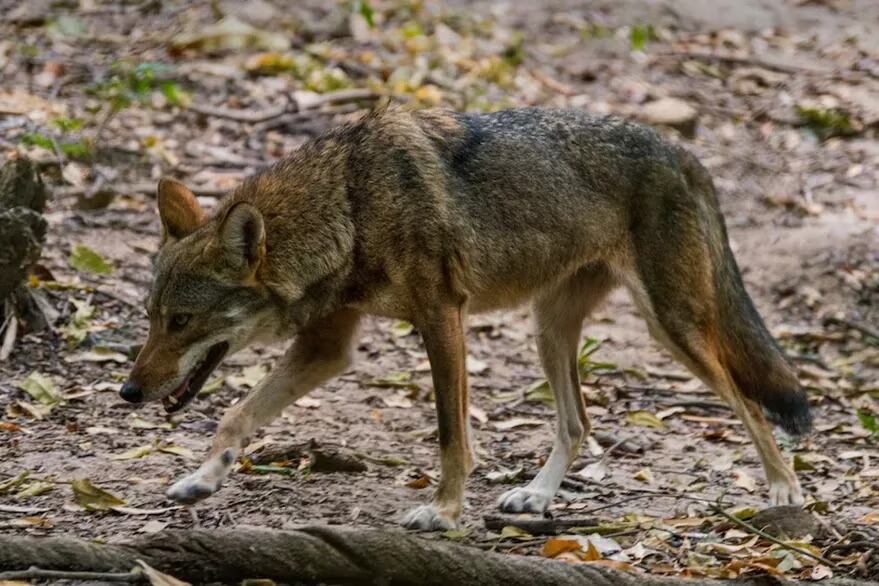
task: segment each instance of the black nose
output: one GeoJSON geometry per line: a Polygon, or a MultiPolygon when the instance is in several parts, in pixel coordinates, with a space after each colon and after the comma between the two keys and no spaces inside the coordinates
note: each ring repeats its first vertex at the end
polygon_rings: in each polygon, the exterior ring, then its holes
{"type": "Polygon", "coordinates": [[[121,398],[130,403],[139,403],[143,401],[143,391],[137,386],[130,381],[126,381],[120,391],[121,398]]]}

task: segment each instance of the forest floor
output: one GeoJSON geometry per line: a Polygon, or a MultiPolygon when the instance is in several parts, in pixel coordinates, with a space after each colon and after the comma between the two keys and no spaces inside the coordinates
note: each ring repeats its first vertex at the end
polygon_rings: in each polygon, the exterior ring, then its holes
{"type": "Polygon", "coordinates": [[[628,297],[619,291],[583,330],[592,341],[581,363],[593,432],[550,512],[552,519],[594,519],[599,527],[570,533],[575,545],[513,529],[485,529],[499,494],[537,472],[552,443],[555,414],[543,386],[527,308],[471,317],[468,335],[472,413],[481,462],[468,483],[462,531],[440,536],[502,551],[606,562],[654,573],[730,577],[758,570],[815,579],[835,574],[879,578],[879,147],[879,39],[875,32],[879,6],[869,0],[620,1],[527,3],[380,1],[347,3],[217,2],[27,2],[7,11],[0,29],[0,150],[33,157],[54,194],[48,210],[49,238],[31,284],[57,314],[53,331],[19,334],[10,358],[0,363],[0,528],[29,535],[69,534],[118,542],[165,529],[249,525],[281,528],[313,523],[395,527],[406,510],[428,499],[439,472],[429,369],[419,336],[405,323],[367,319],[351,371],[301,400],[253,439],[255,445],[309,441],[362,455],[369,469],[354,474],[310,472],[308,458],[261,467],[245,464],[216,495],[191,508],[177,507],[163,495],[170,482],[197,467],[222,413],[264,374],[284,349],[259,347],[229,358],[188,411],[168,417],[157,403],[134,409],[116,394],[146,333],[144,299],[160,234],[153,188],[163,174],[183,179],[209,207],[219,194],[332,125],[361,114],[374,102],[365,88],[403,104],[481,110],[520,105],[566,106],[655,122],[660,114],[684,118],[661,130],[697,154],[715,178],[733,247],[754,302],[796,366],[814,409],[816,432],[798,441],[779,435],[784,454],[797,468],[809,509],[823,524],[798,546],[828,559],[835,567],[761,538],[714,511],[714,501],[745,519],[766,505],[769,495],[755,450],[731,411],[654,343],[628,297]],[[126,501],[112,510],[86,511],[72,486],[80,478],[126,501]]]}

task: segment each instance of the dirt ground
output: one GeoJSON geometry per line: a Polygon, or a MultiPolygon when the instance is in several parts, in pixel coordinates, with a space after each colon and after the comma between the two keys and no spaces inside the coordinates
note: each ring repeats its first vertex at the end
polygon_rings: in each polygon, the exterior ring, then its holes
{"type": "MultiPolygon", "coordinates": [[[[162,174],[186,180],[209,206],[216,195],[324,129],[368,108],[371,100],[347,100],[306,110],[317,93],[369,87],[396,102],[484,110],[521,104],[567,106],[649,120],[647,103],[674,97],[695,110],[697,128],[690,138],[669,127],[662,131],[697,154],[714,175],[737,259],[754,302],[798,368],[815,411],[816,432],[796,442],[778,432],[785,456],[797,466],[809,509],[828,526],[809,546],[833,560],[835,569],[752,536],[711,511],[710,502],[722,497],[728,509],[766,507],[768,494],[756,452],[730,411],[655,344],[626,295],[618,291],[583,332],[601,344],[587,362],[591,372],[582,383],[594,429],[551,512],[553,519],[597,518],[607,541],[595,541],[600,556],[656,573],[733,577],[747,571],[769,571],[810,578],[847,574],[878,577],[879,545],[879,405],[879,185],[879,36],[879,6],[869,0],[676,2],[657,0],[528,3],[376,1],[352,12],[349,4],[259,2],[110,3],[84,0],[67,4],[27,3],[8,9],[0,29],[0,149],[33,157],[55,195],[46,213],[51,228],[35,284],[59,315],[53,331],[20,334],[10,358],[0,368],[0,528],[30,536],[66,534],[117,541],[168,528],[256,526],[282,528],[315,523],[394,527],[406,510],[427,500],[438,474],[435,423],[426,355],[416,331],[383,319],[366,320],[351,371],[302,400],[253,440],[258,445],[296,441],[346,448],[367,458],[368,471],[354,474],[311,472],[299,463],[236,472],[218,494],[191,508],[177,507],[163,496],[168,484],[197,466],[224,409],[239,399],[284,349],[257,348],[226,359],[207,395],[171,418],[156,404],[134,409],[116,395],[148,326],[142,305],[160,232],[151,188],[162,174]],[[88,512],[77,504],[70,482],[83,478],[126,501],[127,510],[88,512]],[[34,372],[48,376],[65,400],[41,415],[39,402],[19,387],[34,372]],[[109,274],[74,269],[68,257],[83,244],[113,265],[109,274]],[[210,29],[222,15],[250,26],[237,49],[231,31],[210,29]],[[240,113],[265,113],[279,105],[301,114],[246,122],[240,113]],[[846,541],[872,541],[872,547],[832,548],[846,541]],[[95,310],[77,321],[77,306],[95,310]],[[14,488],[2,485],[29,472],[14,488]]],[[[486,530],[483,521],[500,493],[537,472],[553,441],[554,407],[538,392],[524,393],[541,379],[527,308],[472,317],[468,334],[474,424],[481,462],[469,481],[462,533],[444,536],[503,551],[538,554],[548,538],[486,530]]]]}

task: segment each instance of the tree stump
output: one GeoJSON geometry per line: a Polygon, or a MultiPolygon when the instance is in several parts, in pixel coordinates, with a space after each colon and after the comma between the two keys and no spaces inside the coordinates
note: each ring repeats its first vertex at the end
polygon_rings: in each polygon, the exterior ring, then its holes
{"type": "Polygon", "coordinates": [[[40,256],[46,233],[47,224],[42,214],[49,195],[34,165],[28,159],[18,158],[9,161],[0,168],[0,335],[0,359],[5,358],[11,350],[19,320],[25,323],[32,331],[46,326],[42,313],[36,310],[34,302],[23,284],[27,279],[30,268],[40,256]]]}

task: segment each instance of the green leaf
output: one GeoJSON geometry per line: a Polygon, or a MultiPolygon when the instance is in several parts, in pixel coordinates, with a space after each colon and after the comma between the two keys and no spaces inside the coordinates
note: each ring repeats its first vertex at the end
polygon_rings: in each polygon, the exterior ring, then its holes
{"type": "Polygon", "coordinates": [[[550,385],[547,380],[539,380],[532,384],[525,392],[525,399],[529,401],[540,401],[548,403],[554,403],[554,395],[550,385]]]}
{"type": "Polygon", "coordinates": [[[55,405],[61,402],[63,398],[58,392],[56,387],[51,378],[34,370],[27,378],[18,385],[19,388],[27,393],[35,400],[45,405],[55,405]]]}
{"type": "Polygon", "coordinates": [[[77,479],[72,481],[71,486],[77,503],[88,511],[105,511],[117,506],[125,505],[127,503],[118,497],[100,488],[95,486],[87,479],[77,479]]]}
{"type": "Polygon", "coordinates": [[[369,27],[374,27],[374,11],[367,0],[356,0],[353,4],[353,11],[362,15],[367,23],[369,27]]]}
{"type": "Polygon", "coordinates": [[[824,109],[809,107],[804,107],[797,105],[795,108],[796,112],[802,121],[822,140],[837,136],[845,136],[855,134],[857,130],[852,122],[849,114],[839,109],[834,108],[824,109]]]}
{"type": "Polygon", "coordinates": [[[13,489],[21,485],[29,477],[30,471],[23,471],[16,476],[12,478],[6,480],[0,483],[0,494],[5,494],[9,492],[13,489]]]}
{"type": "Polygon", "coordinates": [[[630,33],[630,43],[633,50],[642,51],[648,42],[657,40],[658,38],[652,25],[648,24],[649,25],[637,25],[632,27],[630,33]]]}
{"type": "Polygon", "coordinates": [[[857,413],[858,418],[863,428],[872,434],[876,434],[879,433],[879,422],[877,419],[876,415],[866,408],[860,408],[857,413]]]}
{"type": "Polygon", "coordinates": [[[108,274],[113,271],[113,267],[96,252],[82,244],[75,246],[68,260],[71,267],[81,272],[88,272],[98,274],[108,274]]]}
{"type": "Polygon", "coordinates": [[[191,97],[189,93],[181,89],[177,83],[173,81],[164,81],[160,86],[161,91],[166,98],[171,104],[179,106],[186,107],[192,102],[191,97]]]}
{"type": "Polygon", "coordinates": [[[407,321],[402,320],[398,320],[393,324],[392,329],[394,336],[399,337],[403,337],[407,336],[413,332],[414,328],[413,324],[407,321]]]}
{"type": "Polygon", "coordinates": [[[14,495],[16,499],[25,499],[27,498],[41,495],[51,491],[54,489],[54,485],[51,483],[43,481],[34,481],[25,486],[14,495]]]}

